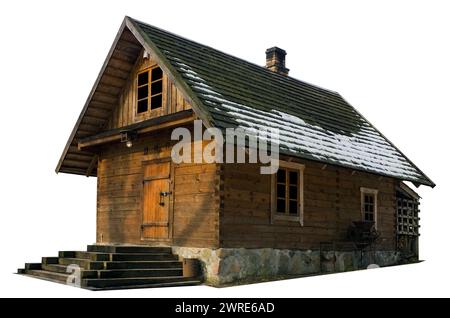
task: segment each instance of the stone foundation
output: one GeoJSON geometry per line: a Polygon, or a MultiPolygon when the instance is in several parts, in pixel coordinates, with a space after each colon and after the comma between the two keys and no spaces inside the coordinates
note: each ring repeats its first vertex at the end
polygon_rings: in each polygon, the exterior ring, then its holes
{"type": "Polygon", "coordinates": [[[312,251],[264,248],[260,249],[230,248],[221,248],[217,249],[203,248],[173,247],[173,252],[184,258],[195,258],[201,260],[205,283],[212,286],[221,286],[236,283],[243,283],[253,281],[261,281],[287,277],[349,271],[367,268],[371,264],[375,264],[381,267],[398,264],[401,260],[400,253],[395,251],[370,251],[362,253],[358,251],[329,251],[321,253],[317,250],[312,251]]]}

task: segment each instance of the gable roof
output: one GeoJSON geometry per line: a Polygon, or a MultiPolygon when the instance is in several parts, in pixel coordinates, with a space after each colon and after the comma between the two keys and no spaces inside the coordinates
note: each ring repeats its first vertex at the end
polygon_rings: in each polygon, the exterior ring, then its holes
{"type": "Polygon", "coordinates": [[[73,129],[55,170],[59,172],[91,176],[96,176],[96,171],[97,159],[96,155],[87,151],[78,149],[78,142],[82,139],[96,134],[102,131],[107,124],[111,116],[114,107],[118,104],[120,95],[128,80],[137,59],[142,50],[142,46],[129,30],[125,19],[121,25],[114,41],[97,78],[73,129]]]}
{"type": "MultiPolygon", "coordinates": [[[[128,29],[147,51],[152,52],[163,69],[185,95],[192,105],[194,110],[207,127],[227,128],[240,126],[249,129],[268,128],[278,128],[280,132],[280,153],[391,177],[431,186],[436,185],[371,124],[336,92],[324,89],[287,76],[280,75],[262,67],[133,19],[126,17],[121,31],[128,29]]],[[[65,159],[61,158],[62,167],[65,159]]],[[[108,60],[104,63],[108,68],[108,60]]],[[[114,44],[112,49],[114,57],[114,44]]]]}

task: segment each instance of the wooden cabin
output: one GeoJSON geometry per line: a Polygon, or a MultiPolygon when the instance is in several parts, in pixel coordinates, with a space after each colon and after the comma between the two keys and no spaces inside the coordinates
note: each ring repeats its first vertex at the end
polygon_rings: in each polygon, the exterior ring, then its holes
{"type": "MultiPolygon", "coordinates": [[[[56,169],[56,173],[68,173],[97,178],[97,228],[96,243],[87,251],[109,253],[123,247],[169,248],[181,260],[198,259],[205,283],[216,285],[300,275],[335,272],[365,268],[370,264],[382,266],[410,262],[418,259],[419,218],[419,195],[403,182],[434,187],[434,183],[371,124],[337,93],[289,77],[285,62],[286,52],[276,47],[266,50],[266,66],[259,66],[136,20],[126,16],[72,132],[56,169]],[[262,163],[174,162],[171,157],[172,147],[178,142],[170,137],[174,129],[183,127],[192,132],[194,120],[202,120],[203,129],[217,128],[222,131],[239,126],[250,129],[279,129],[279,170],[273,174],[261,174],[262,163]]],[[[202,148],[218,140],[200,142],[202,148]]]]}

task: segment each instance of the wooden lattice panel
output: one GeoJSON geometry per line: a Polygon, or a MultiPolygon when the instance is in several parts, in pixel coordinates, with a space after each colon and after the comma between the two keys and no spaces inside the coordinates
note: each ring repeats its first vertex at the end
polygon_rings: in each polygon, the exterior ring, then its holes
{"type": "Polygon", "coordinates": [[[397,234],[409,235],[418,236],[419,234],[419,219],[418,215],[419,211],[419,202],[416,200],[410,200],[401,198],[397,198],[397,234]]]}

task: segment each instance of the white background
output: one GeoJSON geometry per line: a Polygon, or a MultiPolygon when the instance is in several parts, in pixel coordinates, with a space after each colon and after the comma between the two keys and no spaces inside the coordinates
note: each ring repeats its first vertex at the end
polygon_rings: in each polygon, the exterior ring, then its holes
{"type": "Polygon", "coordinates": [[[450,93],[450,6],[444,1],[308,1],[191,1],[17,1],[0,1],[0,77],[1,129],[0,233],[1,245],[0,296],[47,296],[98,297],[102,296],[187,297],[229,297],[396,296],[449,296],[449,229],[450,225],[448,151],[450,93]],[[418,191],[423,198],[421,208],[421,258],[427,260],[419,264],[219,289],[204,286],[180,288],[92,292],[12,274],[26,262],[38,262],[41,256],[55,256],[58,250],[82,249],[95,241],[95,213],[96,179],[55,173],[54,168],[125,14],[259,64],[264,65],[266,48],[276,45],[288,51],[287,64],[292,76],[339,92],[416,163],[438,186],[434,189],[421,186],[418,191]]]}

